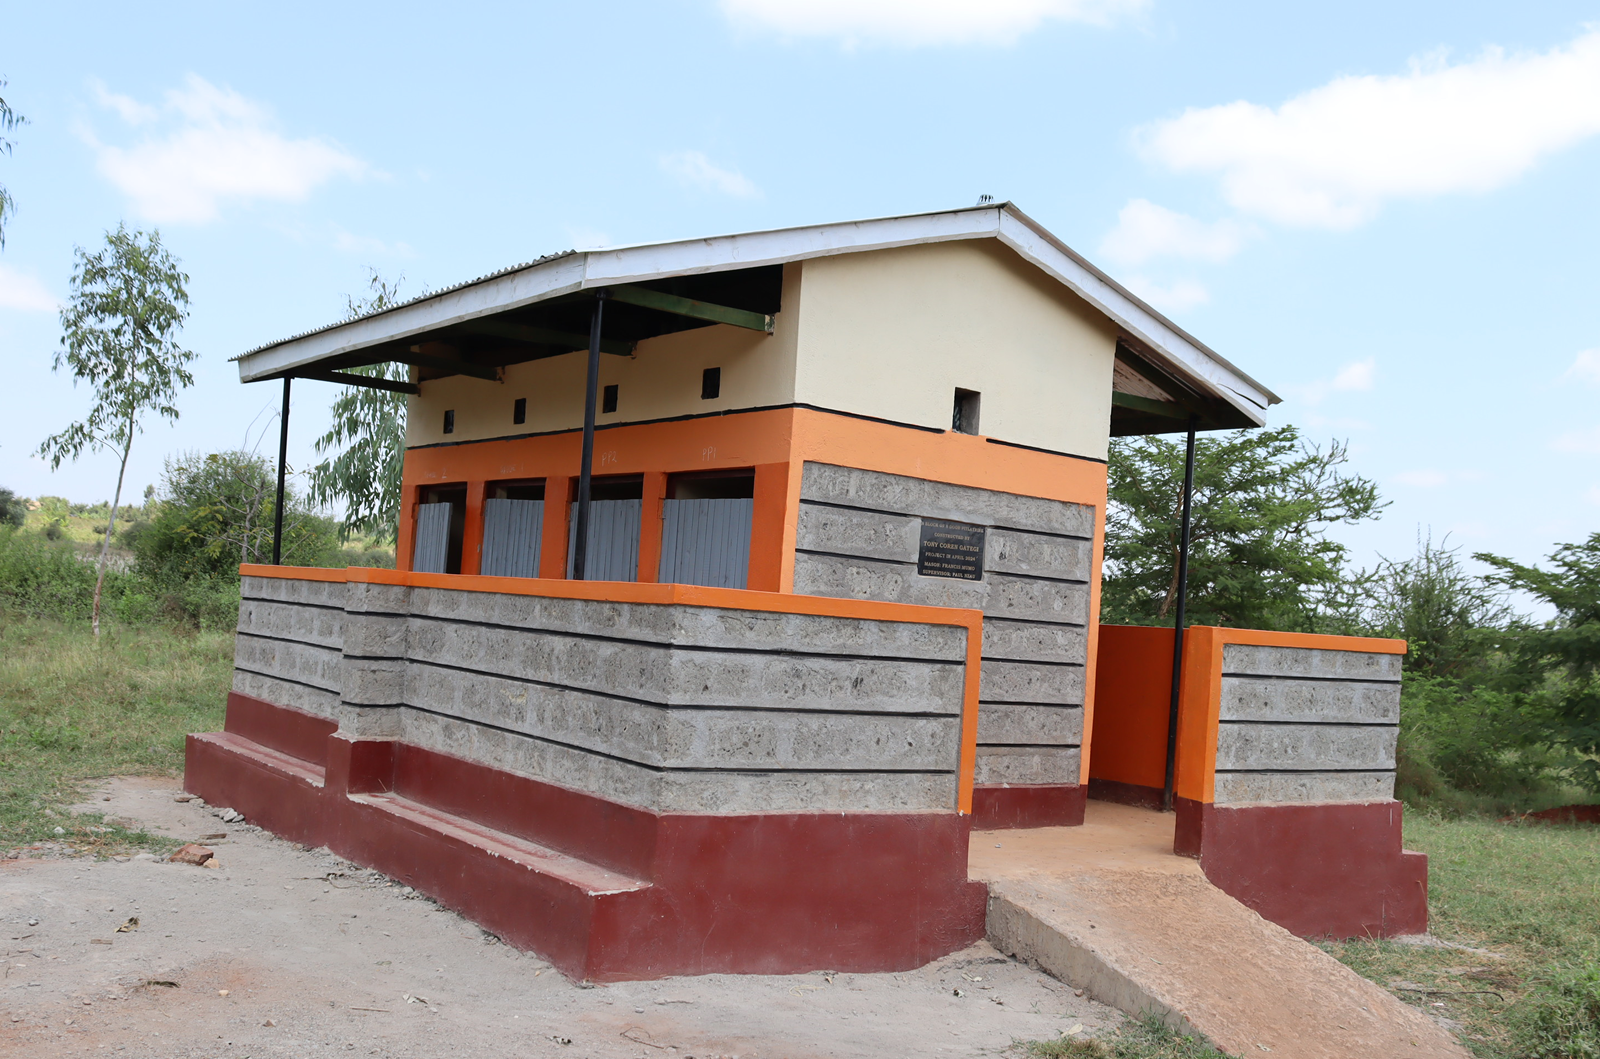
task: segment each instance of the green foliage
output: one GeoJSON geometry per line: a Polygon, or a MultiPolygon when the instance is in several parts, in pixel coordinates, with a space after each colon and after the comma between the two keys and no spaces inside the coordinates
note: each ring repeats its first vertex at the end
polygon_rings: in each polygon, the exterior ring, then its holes
{"type": "Polygon", "coordinates": [[[0,487],[0,526],[20,527],[25,523],[27,514],[26,502],[14,494],[12,490],[0,487]]]}
{"type": "Polygon", "coordinates": [[[1162,1023],[1158,1016],[1147,1015],[1126,1023],[1109,1039],[1077,1038],[1062,1037],[1056,1040],[1027,1042],[1023,1047],[1027,1056],[1037,1059],[1160,1059],[1228,1059],[1226,1054],[1214,1048],[1202,1038],[1175,1032],[1162,1023]]]}
{"type": "Polygon", "coordinates": [[[1556,608],[1556,619],[1542,627],[1525,626],[1511,630],[1507,637],[1511,662],[1507,682],[1518,691],[1524,714],[1542,721],[1544,742],[1582,756],[1575,773],[1590,791],[1600,793],[1600,685],[1600,533],[1594,533],[1582,544],[1563,544],[1548,558],[1553,569],[1525,566],[1502,557],[1480,552],[1476,557],[1497,569],[1490,581],[1505,588],[1526,592],[1556,608]]]}
{"type": "MultiPolygon", "coordinates": [[[[1347,548],[1325,536],[1329,527],[1376,518],[1383,507],[1373,482],[1345,471],[1347,448],[1335,441],[1325,450],[1304,442],[1295,427],[1235,432],[1197,440],[1188,593],[1189,622],[1270,629],[1329,631],[1327,613],[1348,607],[1347,548]]],[[[1183,444],[1157,436],[1112,440],[1101,618],[1110,623],[1153,624],[1167,621],[1176,596],[1184,459],[1183,444]]]]}
{"type": "Polygon", "coordinates": [[[1400,561],[1383,559],[1375,572],[1363,578],[1362,626],[1376,635],[1404,638],[1409,646],[1404,665],[1408,671],[1439,677],[1465,677],[1481,667],[1485,656],[1496,650],[1514,616],[1503,592],[1470,572],[1461,564],[1457,548],[1435,543],[1428,537],[1419,537],[1417,552],[1412,558],[1400,561]]]}
{"type": "MultiPolygon", "coordinates": [[[[4,99],[0,97],[0,132],[9,133],[28,123],[28,119],[14,110],[4,99]]],[[[0,248],[4,247],[6,222],[15,211],[15,201],[4,186],[0,184],[0,248]]],[[[0,136],[0,152],[8,156],[12,153],[13,142],[5,136],[0,136]]],[[[6,87],[7,82],[0,77],[0,88],[6,87]]]]}
{"type": "Polygon", "coordinates": [[[79,246],[68,304],[61,311],[62,337],[53,368],[69,367],[76,383],[83,380],[93,386],[96,396],[86,419],[43,441],[38,452],[56,468],[66,459],[76,460],[84,451],[120,451],[119,474],[108,514],[90,620],[98,636],[101,591],[131,446],[143,416],[150,411],[174,422],[179,414],[173,402],[178,390],[192,385],[194,379],[185,367],[196,355],[176,344],[176,336],[188,314],[187,276],[160,241],[159,233],[146,234],[120,227],[107,235],[107,247],[94,255],[79,246]]]}
{"type": "MultiPolygon", "coordinates": [[[[404,449],[406,395],[362,387],[349,387],[331,405],[332,426],[314,442],[317,453],[334,453],[310,471],[310,499],[320,507],[342,507],[346,513],[342,533],[368,535],[381,542],[393,542],[397,537],[404,449]]],[[[391,307],[398,301],[399,280],[391,286],[374,269],[369,276],[370,294],[364,299],[348,298],[347,317],[352,319],[391,307]]],[[[349,373],[396,381],[409,381],[409,367],[400,364],[386,363],[348,369],[349,373]]]]}
{"type": "MultiPolygon", "coordinates": [[[[236,583],[240,563],[270,562],[276,505],[276,474],[266,459],[251,453],[232,451],[208,454],[184,454],[166,461],[161,490],[151,520],[131,528],[125,536],[136,557],[140,574],[164,585],[210,580],[236,583]]],[[[282,561],[287,565],[335,565],[338,555],[336,524],[311,512],[291,489],[286,489],[282,561]]]]}

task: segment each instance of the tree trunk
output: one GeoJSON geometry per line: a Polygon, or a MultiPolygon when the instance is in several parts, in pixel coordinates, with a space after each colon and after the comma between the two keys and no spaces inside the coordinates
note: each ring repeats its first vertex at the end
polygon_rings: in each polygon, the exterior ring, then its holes
{"type": "Polygon", "coordinates": [[[97,641],[100,635],[100,613],[103,584],[110,546],[126,470],[126,464],[130,454],[133,434],[133,425],[130,421],[121,461],[118,480],[110,510],[110,515],[99,561],[92,606],[92,629],[97,641]]]}

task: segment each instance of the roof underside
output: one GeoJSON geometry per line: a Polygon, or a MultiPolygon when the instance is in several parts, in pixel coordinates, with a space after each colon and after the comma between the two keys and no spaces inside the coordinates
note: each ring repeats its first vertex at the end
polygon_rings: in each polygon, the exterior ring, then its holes
{"type": "Polygon", "coordinates": [[[586,349],[596,287],[613,292],[605,310],[603,352],[625,355],[642,339],[722,322],[768,330],[779,309],[783,263],[806,258],[955,239],[998,238],[1106,314],[1121,328],[1113,386],[1112,436],[1164,433],[1186,429],[1192,416],[1200,430],[1258,426],[1276,397],[1119,286],[1008,204],[932,214],[553,256],[251,351],[238,358],[242,382],[294,377],[349,381],[344,369],[394,361],[416,365],[423,380],[457,374],[494,378],[498,368],[586,349]]]}

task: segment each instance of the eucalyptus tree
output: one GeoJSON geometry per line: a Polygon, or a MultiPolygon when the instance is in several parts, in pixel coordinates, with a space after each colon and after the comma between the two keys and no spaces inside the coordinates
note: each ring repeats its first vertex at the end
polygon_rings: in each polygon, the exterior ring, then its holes
{"type": "Polygon", "coordinates": [[[106,234],[106,246],[94,254],[78,246],[68,303],[61,311],[62,338],[52,366],[58,371],[67,367],[75,383],[87,383],[95,393],[88,416],[42,442],[39,451],[54,469],[88,451],[112,451],[119,456],[119,473],[99,559],[92,609],[92,625],[97,638],[100,632],[100,604],[107,560],[131,448],[146,415],[153,413],[170,421],[177,421],[176,394],[195,381],[186,367],[196,355],[178,344],[177,335],[188,315],[187,276],[155,232],[129,231],[125,224],[106,234]]]}
{"type": "MultiPolygon", "coordinates": [[[[333,453],[310,470],[311,501],[322,507],[341,506],[345,512],[342,533],[347,538],[352,533],[364,533],[382,542],[393,542],[397,536],[404,451],[406,395],[365,387],[350,387],[331,404],[331,427],[313,443],[319,455],[333,453]]],[[[388,309],[398,303],[400,281],[389,283],[375,270],[369,270],[369,293],[363,298],[347,297],[347,320],[388,309]]],[[[346,371],[393,381],[409,381],[409,368],[404,364],[382,363],[346,371]]]]}

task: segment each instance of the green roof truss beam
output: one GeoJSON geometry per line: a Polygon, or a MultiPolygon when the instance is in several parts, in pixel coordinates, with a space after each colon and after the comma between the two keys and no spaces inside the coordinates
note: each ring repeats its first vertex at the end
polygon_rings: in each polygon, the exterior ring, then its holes
{"type": "Polygon", "coordinates": [[[774,318],[770,315],[708,303],[632,285],[620,285],[608,289],[610,300],[622,303],[666,312],[714,323],[721,323],[770,334],[774,327],[774,318]]]}

